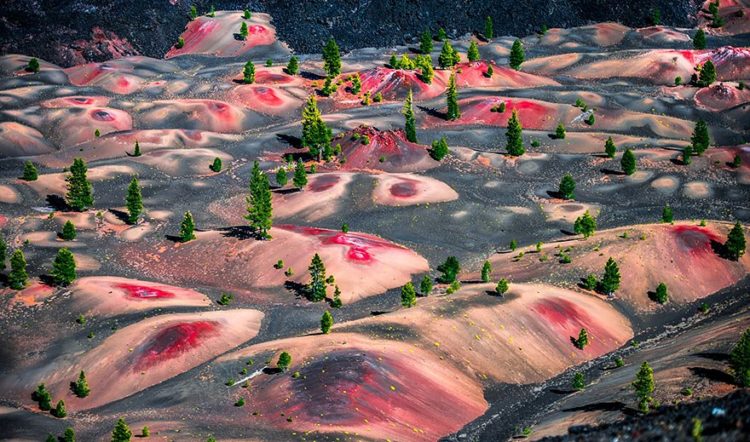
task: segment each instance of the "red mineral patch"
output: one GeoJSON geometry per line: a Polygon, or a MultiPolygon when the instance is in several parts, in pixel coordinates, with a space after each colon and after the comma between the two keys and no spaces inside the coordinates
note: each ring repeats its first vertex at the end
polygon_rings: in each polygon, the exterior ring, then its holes
{"type": "Polygon", "coordinates": [[[320,175],[314,176],[308,185],[308,189],[314,192],[322,192],[328,190],[332,188],[341,181],[341,177],[339,175],[331,174],[320,175]]]}
{"type": "Polygon", "coordinates": [[[703,227],[686,225],[679,225],[671,228],[671,232],[675,239],[680,251],[694,256],[698,256],[710,253],[713,254],[712,242],[721,242],[721,238],[716,234],[708,229],[703,227]]]}
{"type": "Polygon", "coordinates": [[[218,335],[218,323],[214,321],[195,321],[171,325],[161,330],[145,343],[139,351],[138,362],[134,364],[133,371],[139,371],[144,370],[177,357],[201,345],[204,340],[218,335]]]}
{"type": "Polygon", "coordinates": [[[122,283],[114,285],[116,287],[126,291],[129,297],[137,299],[150,299],[171,298],[175,297],[174,293],[156,288],[122,283]]]}
{"type": "Polygon", "coordinates": [[[417,192],[416,182],[412,181],[402,181],[392,185],[389,190],[392,195],[397,197],[406,198],[416,196],[417,192]]]}

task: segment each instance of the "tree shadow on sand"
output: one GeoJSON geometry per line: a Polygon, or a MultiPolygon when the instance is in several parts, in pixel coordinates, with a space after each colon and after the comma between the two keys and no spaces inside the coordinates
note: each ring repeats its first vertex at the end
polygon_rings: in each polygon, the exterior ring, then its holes
{"type": "Polygon", "coordinates": [[[690,355],[692,356],[710,360],[714,361],[725,362],[730,360],[730,355],[726,353],[702,352],[698,353],[690,355]]]}
{"type": "Polygon", "coordinates": [[[48,205],[52,208],[57,211],[67,211],[71,208],[67,204],[64,198],[58,195],[48,194],[46,197],[46,201],[48,205]]]}
{"type": "Polygon", "coordinates": [[[433,108],[429,108],[425,106],[417,106],[420,110],[426,113],[431,116],[445,120],[446,118],[447,120],[447,112],[443,112],[439,111],[438,110],[433,108]]]}
{"type": "Polygon", "coordinates": [[[599,170],[601,171],[599,172],[606,174],[606,175],[625,176],[625,172],[611,169],[607,168],[603,168],[599,170]]]}
{"type": "Polygon", "coordinates": [[[238,239],[242,240],[249,239],[259,239],[256,233],[248,226],[231,226],[223,229],[219,229],[224,237],[238,239]]]}
{"type": "Polygon", "coordinates": [[[301,72],[300,71],[299,76],[303,78],[303,79],[315,81],[319,80],[323,80],[327,77],[310,72],[304,71],[306,72],[301,72]]]}
{"type": "Polygon", "coordinates": [[[291,146],[295,148],[302,148],[302,140],[298,137],[286,134],[278,133],[276,136],[277,140],[286,143],[291,146]]]}
{"type": "Polygon", "coordinates": [[[702,378],[716,382],[727,383],[725,384],[734,385],[735,381],[733,377],[727,373],[723,371],[717,369],[713,369],[701,367],[688,367],[691,373],[702,378]]]}

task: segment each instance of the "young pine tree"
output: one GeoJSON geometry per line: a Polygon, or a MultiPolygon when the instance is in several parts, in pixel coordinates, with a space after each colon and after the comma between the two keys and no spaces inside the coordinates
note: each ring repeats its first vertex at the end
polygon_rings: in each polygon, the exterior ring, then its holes
{"type": "Polygon", "coordinates": [[[50,274],[57,285],[66,286],[73,282],[76,278],[76,263],[73,255],[68,248],[61,248],[58,252],[53,262],[53,265],[50,274]]]}
{"type": "Polygon", "coordinates": [[[423,54],[429,54],[433,51],[432,35],[429,29],[425,29],[420,37],[420,52],[423,54]]]}
{"type": "Polygon", "coordinates": [[[491,267],[491,263],[488,261],[484,261],[481,271],[481,278],[482,282],[486,283],[490,281],[492,268],[491,267]]]}
{"type": "Polygon", "coordinates": [[[55,407],[51,412],[52,415],[58,418],[65,418],[67,415],[65,404],[63,400],[59,400],[55,407]]]}
{"type": "Polygon", "coordinates": [[[80,212],[93,205],[93,189],[91,184],[87,178],[87,167],[82,158],[75,158],[69,170],[69,174],[66,178],[67,184],[66,203],[74,210],[80,212]]]}
{"type": "Polygon", "coordinates": [[[281,187],[283,187],[287,184],[288,180],[287,172],[285,167],[281,167],[277,170],[276,175],[276,180],[277,184],[281,187]]]}
{"type": "Polygon", "coordinates": [[[249,20],[251,19],[252,15],[251,11],[247,9],[244,9],[243,13],[243,17],[244,19],[249,20]]]}
{"type": "Polygon", "coordinates": [[[699,80],[699,86],[703,87],[707,87],[716,81],[717,77],[715,65],[713,64],[711,60],[705,62],[700,71],[699,80]]]}
{"type": "Polygon", "coordinates": [[[40,70],[40,64],[37,58],[31,58],[28,63],[25,69],[27,72],[38,73],[40,70]]]}
{"type": "Polygon", "coordinates": [[[408,93],[407,97],[402,110],[405,120],[405,131],[406,137],[408,141],[416,143],[417,142],[416,127],[415,116],[413,108],[413,94],[411,88],[408,93]]]}
{"type": "Polygon", "coordinates": [[[317,102],[314,93],[308,97],[306,105],[302,113],[302,147],[307,147],[311,156],[316,159],[320,159],[323,150],[331,145],[332,133],[331,129],[327,127],[317,106],[317,102]]]}
{"type": "Polygon", "coordinates": [[[433,282],[429,275],[424,275],[420,283],[420,291],[423,296],[427,296],[432,293],[433,287],[433,282]]]}
{"type": "Polygon", "coordinates": [[[142,155],[138,141],[137,140],[134,146],[134,151],[132,155],[134,157],[139,157],[142,155]]]}
{"type": "Polygon", "coordinates": [[[119,418],[117,422],[115,427],[112,433],[111,442],[131,442],[132,433],[129,427],[123,418],[119,418]]]}
{"type": "Polygon", "coordinates": [[[334,321],[333,317],[329,311],[325,311],[321,318],[320,324],[320,328],[322,333],[327,334],[329,333],[334,321]]]}
{"type": "Polygon", "coordinates": [[[508,125],[506,133],[507,142],[507,146],[506,148],[509,155],[514,156],[520,156],[525,153],[525,149],[523,145],[522,134],[522,127],[516,110],[513,110],[511,117],[508,121],[508,125]]]}
{"type": "Polygon", "coordinates": [[[255,82],[255,66],[251,60],[246,62],[243,69],[243,82],[246,84],[251,84],[255,82]]]}
{"type": "Polygon", "coordinates": [[[28,275],[26,269],[26,261],[22,249],[16,249],[11,256],[10,263],[11,270],[8,276],[8,282],[10,287],[15,290],[21,290],[26,286],[28,279],[28,275]]]}
{"type": "Polygon", "coordinates": [[[71,241],[75,239],[77,235],[76,229],[72,222],[68,219],[63,226],[62,230],[59,235],[60,238],[66,241],[71,241]]]}
{"type": "Polygon", "coordinates": [[[584,389],[585,387],[585,378],[582,372],[576,372],[574,375],[572,382],[572,386],[574,390],[579,391],[584,389]]]}
{"type": "Polygon", "coordinates": [[[190,211],[184,212],[184,216],[182,222],[181,220],[179,236],[181,242],[188,242],[197,238],[194,233],[195,227],[194,219],[190,211]]]}
{"type": "Polygon", "coordinates": [[[457,96],[456,76],[455,72],[452,72],[449,81],[447,92],[447,109],[446,120],[454,120],[459,119],[461,115],[458,103],[457,96]]]}
{"type": "Polygon", "coordinates": [[[469,47],[467,54],[467,58],[471,63],[480,59],[480,56],[478,48],[476,41],[472,40],[469,47]]]}
{"type": "Polygon", "coordinates": [[[503,278],[498,281],[498,282],[495,290],[498,295],[502,295],[508,291],[509,287],[509,283],[507,279],[503,278]]]}
{"type": "Polygon", "coordinates": [[[730,366],[734,375],[735,380],[740,387],[750,387],[750,329],[746,329],[737,343],[733,348],[730,354],[730,366]]]}
{"type": "Polygon", "coordinates": [[[690,165],[692,161],[693,151],[692,145],[689,145],[682,149],[682,161],[683,165],[690,165]]]}
{"type": "Polygon", "coordinates": [[[259,239],[270,239],[268,232],[272,225],[272,199],[269,180],[267,175],[260,170],[259,163],[256,159],[253,166],[249,187],[249,194],[247,198],[247,214],[245,218],[249,223],[250,227],[259,239]]]}
{"type": "Polygon", "coordinates": [[[619,287],[621,279],[619,268],[617,264],[611,256],[605,265],[604,273],[601,282],[601,288],[604,293],[609,295],[614,293],[619,287]]]}
{"type": "Polygon", "coordinates": [[[333,38],[330,38],[323,49],[323,55],[324,69],[326,72],[328,77],[337,77],[341,72],[341,58],[338,46],[333,38]]]}
{"type": "Polygon", "coordinates": [[[576,185],[575,181],[570,174],[565,174],[561,180],[558,191],[559,195],[564,199],[574,199],[574,193],[576,185]]]}
{"type": "Polygon", "coordinates": [[[87,380],[85,376],[85,373],[82,369],[77,380],[74,384],[74,393],[77,397],[82,398],[87,397],[90,393],[90,388],[88,384],[87,380]]]}
{"type": "Polygon", "coordinates": [[[307,290],[310,301],[315,302],[323,301],[326,297],[326,271],[325,266],[320,256],[316,253],[313,257],[310,265],[308,269],[311,279],[307,286],[307,290]]]}
{"type": "Polygon", "coordinates": [[[648,413],[650,406],[653,401],[653,397],[652,395],[655,388],[655,383],[653,374],[653,370],[647,362],[644,361],[636,375],[636,379],[632,385],[634,389],[638,403],[639,410],[644,413],[648,413]]]}
{"type": "Polygon", "coordinates": [[[128,223],[135,224],[138,220],[143,210],[143,207],[141,191],[137,177],[133,176],[127,190],[126,201],[126,205],[128,212],[128,223]]]}
{"type": "Polygon", "coordinates": [[[699,156],[703,154],[708,148],[710,144],[710,137],[708,129],[706,122],[702,120],[698,120],[695,125],[693,133],[691,137],[691,142],[692,148],[695,154],[699,156]]]}
{"type": "Polygon", "coordinates": [[[664,223],[670,223],[670,225],[673,221],[673,211],[669,204],[666,204],[662,212],[662,217],[661,221],[664,223]]]}
{"type": "Polygon", "coordinates": [[[555,135],[556,140],[557,139],[565,139],[566,135],[566,133],[565,126],[561,123],[560,122],[556,128],[555,135]]]}
{"type": "Polygon", "coordinates": [[[249,34],[248,27],[246,23],[246,22],[243,21],[240,29],[239,34],[242,40],[246,40],[249,34]]]}
{"type": "Polygon", "coordinates": [[[76,442],[76,436],[73,428],[69,427],[64,431],[63,436],[63,441],[66,442],[76,442]]]}
{"type": "Polygon", "coordinates": [[[334,287],[334,295],[330,304],[332,308],[341,308],[343,304],[342,300],[341,299],[341,293],[340,289],[337,284],[334,287]]]}
{"type": "Polygon", "coordinates": [[[408,308],[412,307],[416,305],[416,292],[414,287],[411,282],[407,282],[402,288],[401,293],[401,305],[408,308]]]}
{"type": "Polygon", "coordinates": [[[282,352],[279,356],[279,357],[276,364],[278,369],[282,371],[286,371],[289,367],[291,364],[292,360],[291,355],[287,352],[282,352]]]}
{"type": "Polygon", "coordinates": [[[38,176],[38,171],[34,164],[30,161],[26,161],[24,164],[24,168],[23,172],[22,179],[26,181],[33,181],[37,180],[38,176]]]}
{"type": "Polygon", "coordinates": [[[299,61],[297,57],[296,56],[292,56],[289,61],[286,68],[286,73],[290,75],[297,75],[299,72],[299,61]]]}
{"type": "Polygon", "coordinates": [[[521,41],[517,39],[514,42],[512,46],[509,58],[509,63],[511,67],[516,70],[519,70],[521,65],[525,59],[525,52],[521,41]]]}
{"type": "Polygon", "coordinates": [[[575,345],[578,349],[583,350],[587,346],[589,342],[587,330],[585,328],[581,328],[579,334],[579,335],[575,343],[575,345]]]}
{"type": "Polygon", "coordinates": [[[657,302],[661,304],[665,304],[668,300],[668,292],[666,284],[665,285],[663,282],[658,284],[655,291],[654,298],[657,302]]]}
{"type": "Polygon", "coordinates": [[[695,49],[700,50],[706,49],[706,39],[705,32],[701,29],[699,29],[693,38],[693,45],[695,49]]]}
{"type": "Polygon", "coordinates": [[[437,270],[443,274],[438,278],[439,282],[447,284],[453,283],[456,279],[458,274],[460,271],[460,264],[458,260],[455,256],[449,256],[444,263],[438,266],[437,270]]]}
{"type": "Polygon", "coordinates": [[[441,52],[438,59],[438,63],[441,68],[444,69],[450,68],[456,64],[455,58],[456,58],[454,54],[455,50],[454,49],[448,40],[445,40],[442,47],[441,52]]]}
{"type": "Polygon", "coordinates": [[[209,167],[210,170],[216,173],[222,172],[221,171],[223,166],[221,158],[217,157],[215,157],[212,163],[209,167]]]}
{"type": "Polygon", "coordinates": [[[439,28],[437,33],[436,40],[441,42],[447,40],[448,37],[447,36],[445,29],[441,27],[442,28],[439,28]]]}
{"type": "Polygon", "coordinates": [[[490,40],[495,37],[494,36],[493,21],[491,17],[487,16],[485,21],[484,30],[484,35],[485,39],[490,40]]]}
{"type": "Polygon", "coordinates": [[[307,173],[305,169],[305,165],[300,158],[296,164],[292,181],[296,188],[301,189],[305,187],[308,181],[307,177],[307,173]]]}
{"type": "Polygon", "coordinates": [[[724,247],[728,258],[737,261],[743,256],[746,250],[746,241],[742,225],[741,225],[738,220],[729,233],[726,241],[724,247]]]}
{"type": "Polygon", "coordinates": [[[596,223],[596,219],[590,215],[588,209],[585,213],[577,218],[574,223],[574,229],[575,233],[580,234],[584,236],[584,238],[588,238],[593,235],[597,227],[596,223]]]}
{"type": "Polygon", "coordinates": [[[432,145],[429,151],[430,156],[437,161],[441,161],[449,152],[449,149],[445,137],[441,137],[441,138],[432,142],[432,145]]]}
{"type": "Polygon", "coordinates": [[[607,141],[605,143],[605,151],[606,155],[610,158],[614,158],[616,154],[616,147],[612,139],[612,137],[608,137],[607,141]]]}
{"type": "Polygon", "coordinates": [[[632,175],[636,170],[636,158],[634,154],[631,149],[626,149],[622,156],[621,161],[621,165],[623,172],[627,175],[632,175]]]}

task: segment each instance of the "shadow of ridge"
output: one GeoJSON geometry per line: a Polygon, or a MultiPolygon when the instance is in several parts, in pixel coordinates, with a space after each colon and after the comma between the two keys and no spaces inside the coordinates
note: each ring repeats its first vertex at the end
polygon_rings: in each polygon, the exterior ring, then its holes
{"type": "Polygon", "coordinates": [[[576,392],[576,390],[572,389],[566,389],[552,388],[548,391],[554,394],[567,395],[572,394],[576,392]]]}
{"type": "Polygon", "coordinates": [[[690,356],[692,356],[706,359],[716,361],[730,361],[730,355],[726,353],[702,352],[698,352],[700,353],[695,353],[690,356]]]}
{"type": "Polygon", "coordinates": [[[725,372],[720,370],[702,367],[688,367],[691,372],[695,375],[712,381],[724,383],[731,385],[735,385],[735,380],[732,376],[725,372]]]}
{"type": "Polygon", "coordinates": [[[419,105],[416,107],[431,116],[445,120],[446,118],[447,120],[447,112],[442,112],[437,110],[433,108],[429,108],[425,106],[421,106],[419,105]]]}

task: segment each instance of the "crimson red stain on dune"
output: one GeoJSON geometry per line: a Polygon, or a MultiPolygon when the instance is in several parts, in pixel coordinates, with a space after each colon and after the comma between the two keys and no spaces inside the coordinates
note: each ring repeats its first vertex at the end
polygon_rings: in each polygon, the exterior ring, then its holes
{"type": "Polygon", "coordinates": [[[128,297],[138,299],[154,299],[173,298],[175,295],[171,292],[153,287],[135,285],[131,284],[121,283],[114,286],[127,292],[128,297]]]}
{"type": "Polygon", "coordinates": [[[376,236],[362,233],[345,233],[338,231],[308,227],[289,225],[280,225],[279,228],[308,236],[312,236],[318,239],[323,246],[348,246],[346,250],[346,258],[354,262],[362,264],[374,262],[377,250],[407,250],[404,247],[390,242],[376,236]]]}
{"type": "Polygon", "coordinates": [[[133,367],[133,371],[141,371],[175,358],[200,346],[208,338],[219,336],[219,324],[214,321],[194,321],[170,325],[162,329],[145,342],[138,351],[138,359],[133,367]]]}
{"type": "Polygon", "coordinates": [[[407,198],[415,196],[417,193],[417,181],[407,180],[409,181],[401,181],[392,185],[389,190],[392,195],[396,197],[403,198],[407,198]]]}
{"type": "Polygon", "coordinates": [[[309,190],[316,192],[320,192],[328,190],[332,188],[341,181],[341,177],[337,175],[329,174],[319,175],[314,177],[308,185],[309,190]]]}
{"type": "Polygon", "coordinates": [[[712,246],[712,242],[722,242],[720,237],[709,229],[697,226],[679,225],[671,228],[670,230],[681,252],[688,253],[695,257],[707,254],[714,254],[712,246]]]}
{"type": "Polygon", "coordinates": [[[561,328],[568,328],[569,325],[577,325],[588,323],[590,319],[588,314],[584,311],[580,309],[573,303],[564,299],[555,297],[551,297],[536,302],[532,305],[531,309],[542,316],[545,320],[561,328]]]}
{"type": "Polygon", "coordinates": [[[362,126],[350,132],[342,135],[341,142],[343,155],[348,160],[340,168],[347,170],[377,169],[395,172],[400,172],[428,169],[438,164],[432,162],[425,147],[421,145],[407,141],[403,130],[393,130],[381,131],[375,128],[362,126]],[[370,142],[365,145],[362,141],[366,136],[370,142]]]}
{"type": "Polygon", "coordinates": [[[399,70],[382,67],[378,67],[360,72],[363,93],[369,92],[373,96],[379,92],[387,99],[403,99],[411,89],[417,99],[427,99],[437,97],[444,89],[444,85],[440,84],[438,78],[434,78],[432,84],[428,85],[418,78],[417,71],[407,70],[399,70]]]}
{"type": "Polygon", "coordinates": [[[265,84],[263,83],[279,84],[283,84],[290,83],[294,81],[294,77],[284,74],[280,74],[264,70],[262,70],[258,72],[257,71],[255,79],[256,83],[265,84]]]}
{"type": "MultiPolygon", "coordinates": [[[[519,119],[524,128],[546,130],[556,126],[560,113],[557,105],[528,100],[497,97],[483,97],[476,99],[467,99],[462,104],[463,111],[461,118],[447,124],[482,124],[506,127],[513,110],[517,111],[519,119]],[[491,110],[502,102],[506,103],[506,110],[502,112],[495,112],[491,110]]],[[[443,120],[434,122],[436,124],[446,124],[443,120]]]]}
{"type": "Polygon", "coordinates": [[[114,121],[115,117],[107,111],[99,109],[93,109],[95,110],[91,110],[89,114],[90,114],[91,118],[97,121],[114,121]]]}

